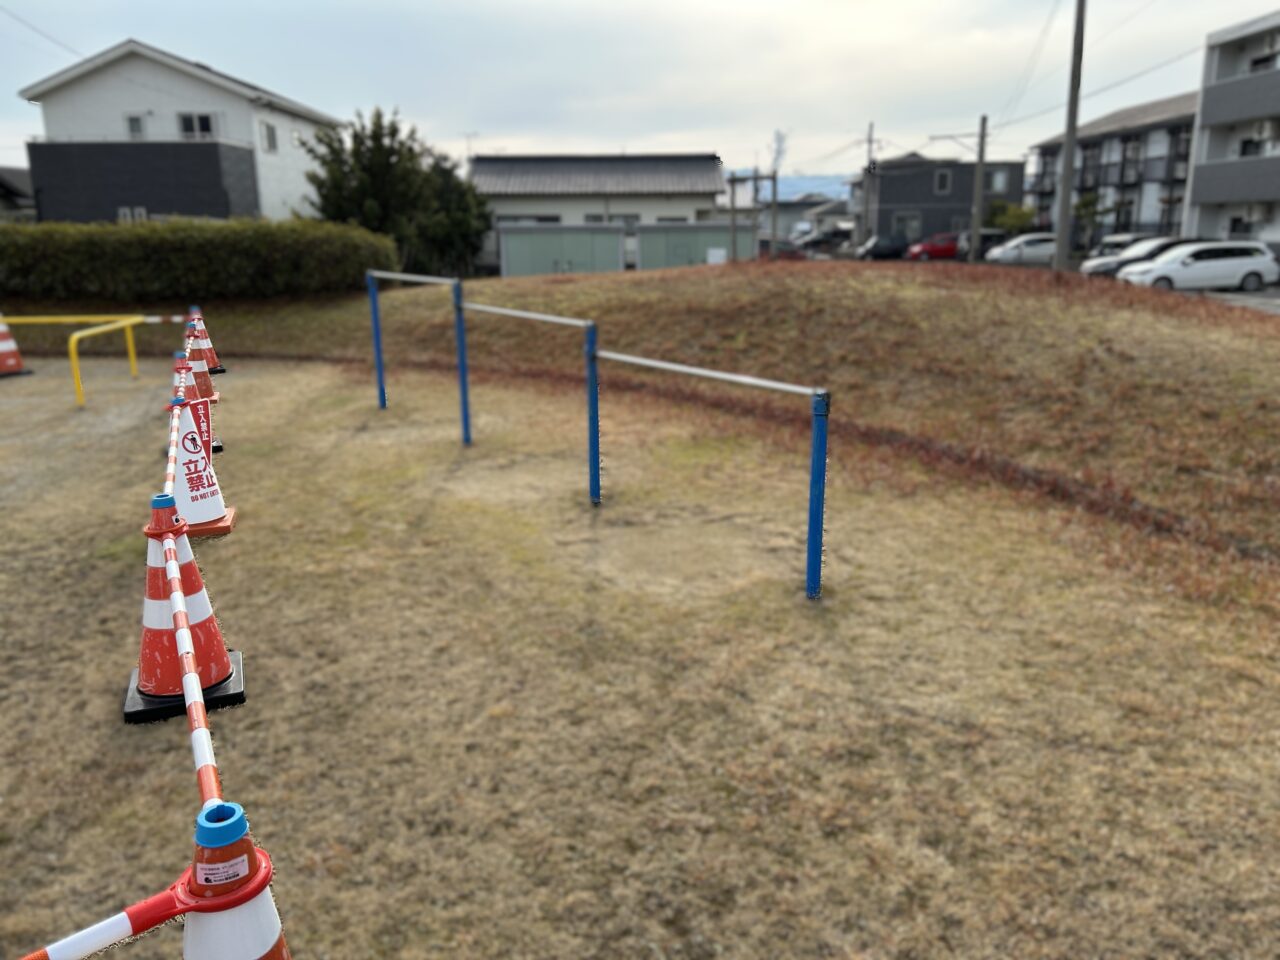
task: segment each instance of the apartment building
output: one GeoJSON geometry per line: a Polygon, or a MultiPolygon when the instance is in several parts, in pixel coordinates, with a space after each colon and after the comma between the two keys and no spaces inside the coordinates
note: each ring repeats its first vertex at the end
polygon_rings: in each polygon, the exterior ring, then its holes
{"type": "MultiPolygon", "coordinates": [[[[1138,231],[1174,235],[1181,234],[1198,93],[1190,92],[1114,111],[1078,127],[1072,191],[1073,211],[1084,198],[1093,211],[1092,218],[1075,217],[1076,243],[1089,245],[1104,233],[1138,231]]],[[[1061,179],[1063,134],[1037,144],[1026,204],[1036,210],[1035,227],[1053,230],[1061,179]]]]}
{"type": "Polygon", "coordinates": [[[1232,239],[1257,239],[1280,246],[1280,11],[1211,33],[1207,39],[1203,79],[1193,143],[1185,226],[1187,235],[1232,239]]]}

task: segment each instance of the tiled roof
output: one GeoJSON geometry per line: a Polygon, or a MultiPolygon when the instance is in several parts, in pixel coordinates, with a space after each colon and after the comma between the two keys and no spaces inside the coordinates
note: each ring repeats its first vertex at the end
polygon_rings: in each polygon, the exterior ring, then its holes
{"type": "Polygon", "coordinates": [[[726,190],[720,160],[716,154],[653,154],[649,155],[501,155],[476,156],[471,159],[470,178],[480,193],[487,196],[574,195],[630,195],[717,194],[726,190]]]}
{"type": "MultiPolygon", "coordinates": [[[[1197,107],[1198,91],[1179,95],[1145,103],[1115,111],[1097,119],[1079,126],[1077,130],[1077,142],[1120,133],[1130,130],[1137,130],[1180,121],[1189,122],[1194,119],[1197,107]]],[[[1063,133],[1035,145],[1039,148],[1059,146],[1065,138],[1063,133]]]]}

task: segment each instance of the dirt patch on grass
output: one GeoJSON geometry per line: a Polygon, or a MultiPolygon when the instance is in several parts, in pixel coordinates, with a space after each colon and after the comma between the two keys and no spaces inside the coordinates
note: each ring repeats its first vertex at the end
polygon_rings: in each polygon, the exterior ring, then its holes
{"type": "MultiPolygon", "coordinates": [[[[1274,718],[1280,702],[1272,617],[1185,601],[1162,586],[1113,569],[1063,513],[999,491],[950,486],[846,449],[832,462],[825,601],[803,600],[804,451],[733,429],[733,416],[605,392],[606,505],[587,504],[582,396],[553,386],[476,384],[474,448],[459,448],[453,382],[411,371],[392,377],[390,410],[377,412],[365,374],[319,365],[235,364],[222,383],[220,479],[244,517],[234,536],[196,548],[225,635],[246,654],[249,704],[211,719],[228,796],[242,803],[280,870],[274,887],[295,954],[316,957],[850,957],[1273,956],[1280,914],[1274,718]]],[[[91,361],[88,411],[71,412],[67,385],[45,374],[6,383],[0,478],[8,541],[0,562],[0,623],[0,801],[3,805],[0,953],[19,954],[169,883],[187,854],[196,796],[182,724],[126,729],[117,711],[137,642],[146,501],[162,474],[164,369],[149,364],[143,386],[125,382],[117,365],[91,361]]],[[[167,928],[128,949],[138,960],[175,954],[180,934],[167,928]]]]}

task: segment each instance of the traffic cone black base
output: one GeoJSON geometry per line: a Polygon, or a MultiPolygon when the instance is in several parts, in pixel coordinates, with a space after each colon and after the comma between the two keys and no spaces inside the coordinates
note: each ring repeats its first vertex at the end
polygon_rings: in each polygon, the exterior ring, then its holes
{"type": "MultiPolygon", "coordinates": [[[[135,666],[131,674],[124,701],[123,712],[125,723],[148,723],[186,714],[185,700],[182,695],[158,697],[145,694],[138,689],[138,670],[135,666]]],[[[240,705],[246,702],[242,656],[240,651],[230,650],[226,652],[232,664],[232,672],[226,679],[204,690],[203,696],[207,710],[240,705]]]]}

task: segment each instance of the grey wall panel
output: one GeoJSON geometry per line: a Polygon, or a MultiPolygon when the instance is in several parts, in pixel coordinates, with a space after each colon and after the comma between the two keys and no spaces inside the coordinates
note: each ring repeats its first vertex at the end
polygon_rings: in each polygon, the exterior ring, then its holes
{"type": "Polygon", "coordinates": [[[1199,120],[1200,126],[1211,126],[1270,118],[1280,114],[1280,70],[1274,70],[1237,78],[1208,86],[1203,88],[1199,120]]]}
{"type": "Polygon", "coordinates": [[[115,221],[119,207],[144,207],[149,215],[184,215],[223,218],[234,215],[257,215],[258,209],[252,150],[216,143],[32,143],[27,145],[40,220],[115,221]]]}
{"type": "Polygon", "coordinates": [[[1259,157],[1202,164],[1195,166],[1192,184],[1191,203],[1206,204],[1273,202],[1280,200],[1280,157],[1259,157]]]}

